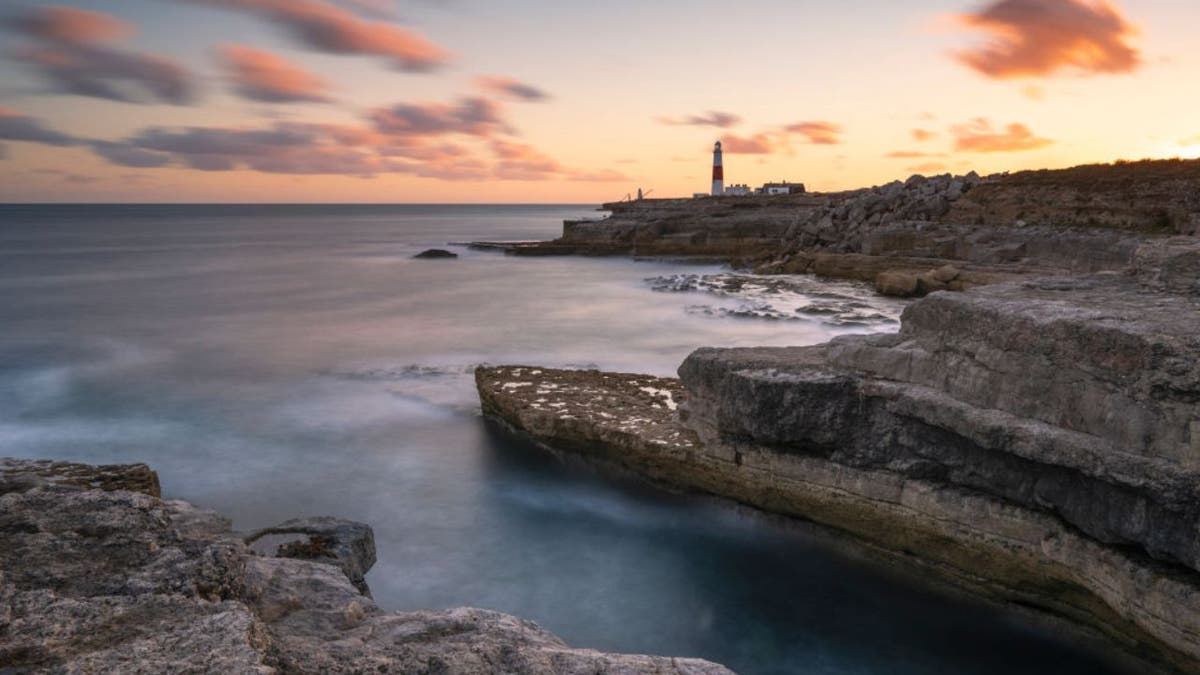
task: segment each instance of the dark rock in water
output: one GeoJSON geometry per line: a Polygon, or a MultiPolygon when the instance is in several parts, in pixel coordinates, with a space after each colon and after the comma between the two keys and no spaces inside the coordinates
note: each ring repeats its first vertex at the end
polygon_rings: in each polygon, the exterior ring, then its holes
{"type": "Polygon", "coordinates": [[[613,654],[571,648],[530,621],[478,608],[386,613],[354,585],[374,562],[374,538],[367,525],[331,518],[295,519],[248,537],[260,545],[275,537],[289,538],[267,555],[257,555],[220,515],[182,502],[157,499],[157,481],[146,465],[93,467],[59,462],[0,460],[0,671],[72,673],[181,672],[204,673],[446,673],[482,675],[487,673],[729,675],[728,669],[702,660],[613,654]]]}
{"type": "Polygon", "coordinates": [[[339,567],[356,587],[366,595],[370,595],[364,576],[377,560],[372,528],[366,524],[330,517],[313,517],[286,521],[279,525],[257,531],[246,537],[245,541],[256,551],[270,556],[301,559],[327,563],[339,567]]]}
{"type": "Polygon", "coordinates": [[[429,249],[414,256],[417,259],[451,259],[458,258],[458,254],[442,249],[429,249]]]}

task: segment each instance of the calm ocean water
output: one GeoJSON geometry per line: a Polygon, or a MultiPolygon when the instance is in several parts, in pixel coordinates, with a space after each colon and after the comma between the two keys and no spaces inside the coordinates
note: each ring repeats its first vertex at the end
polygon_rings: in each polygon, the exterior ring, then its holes
{"type": "Polygon", "coordinates": [[[588,258],[513,258],[459,248],[456,261],[413,261],[422,249],[470,239],[541,239],[558,235],[562,219],[590,214],[583,206],[0,206],[0,455],[100,462],[147,462],[159,471],[166,494],[220,510],[244,530],[303,515],[331,514],[369,522],[375,527],[380,559],[369,579],[376,598],[388,610],[478,605],[532,618],[581,648],[709,657],[744,673],[1101,673],[1114,671],[1082,648],[1045,635],[1002,611],[942,595],[834,553],[803,532],[708,500],[675,495],[556,460],[480,419],[470,371],[479,363],[587,366],[667,375],[696,346],[812,344],[845,332],[895,330],[901,305],[854,285],[745,277],[714,267],[588,258]]]}

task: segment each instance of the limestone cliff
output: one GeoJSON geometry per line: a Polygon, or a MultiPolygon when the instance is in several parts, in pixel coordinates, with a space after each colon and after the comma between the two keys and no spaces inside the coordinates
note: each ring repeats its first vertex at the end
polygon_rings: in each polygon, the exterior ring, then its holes
{"type": "MultiPolygon", "coordinates": [[[[697,350],[680,366],[680,382],[598,373],[575,381],[577,404],[524,369],[481,370],[477,376],[484,410],[560,449],[578,450],[676,486],[693,488],[835,528],[987,596],[1038,608],[1100,630],[1126,649],[1164,667],[1200,673],[1200,275],[1200,241],[1189,237],[1158,241],[1135,252],[1136,266],[1124,272],[1009,282],[957,293],[936,293],[908,306],[898,335],[842,337],[814,347],[697,350]],[[519,377],[529,383],[529,393],[502,385],[519,377]],[[648,389],[668,397],[641,396],[648,389]]],[[[572,378],[548,371],[551,383],[572,378]]]]}

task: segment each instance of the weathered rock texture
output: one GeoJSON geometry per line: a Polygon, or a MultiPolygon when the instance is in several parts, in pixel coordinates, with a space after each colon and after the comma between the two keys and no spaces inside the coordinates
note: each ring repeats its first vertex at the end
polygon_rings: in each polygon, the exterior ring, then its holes
{"type": "Polygon", "coordinates": [[[355,586],[376,556],[369,526],[326,518],[293,521],[244,537],[262,547],[273,537],[288,538],[266,556],[255,553],[219,515],[182,502],[157,499],[157,479],[146,481],[147,467],[98,467],[6,460],[0,466],[0,671],[70,673],[363,673],[641,673],[716,674],[730,671],[700,660],[608,654],[570,648],[531,622],[495,612],[467,608],[433,612],[385,613],[355,586]],[[113,485],[113,476],[137,477],[133,484],[113,485]]]}
{"type": "Polygon", "coordinates": [[[604,204],[612,216],[602,221],[567,221],[560,240],[513,246],[510,252],[528,255],[575,254],[629,254],[637,256],[710,256],[752,266],[759,273],[811,274],[879,282],[880,291],[919,295],[1053,273],[1086,273],[1124,268],[1141,244],[1167,235],[1200,233],[1200,161],[1149,161],[989,176],[917,176],[876,187],[837,193],[709,199],[660,199],[604,204]],[[917,283],[917,278],[952,263],[958,272],[955,283],[917,283]]]}
{"type": "MultiPolygon", "coordinates": [[[[693,488],[833,527],[902,555],[986,596],[1036,607],[1099,629],[1133,653],[1187,672],[1200,672],[1200,290],[1195,281],[1200,243],[1189,239],[1162,242],[1137,253],[1138,266],[1127,273],[997,284],[961,294],[936,293],[907,308],[899,335],[845,336],[815,347],[697,350],[679,368],[685,393],[664,379],[646,386],[671,391],[689,435],[672,429],[668,410],[616,394],[620,409],[604,408],[605,392],[635,389],[645,376],[591,375],[573,385],[581,404],[556,398],[528,368],[483,370],[477,376],[484,410],[559,448],[577,448],[673,485],[693,488]],[[629,440],[620,433],[634,420],[649,420],[650,435],[629,440]]],[[[550,372],[548,382],[568,377],[550,372]]]]}

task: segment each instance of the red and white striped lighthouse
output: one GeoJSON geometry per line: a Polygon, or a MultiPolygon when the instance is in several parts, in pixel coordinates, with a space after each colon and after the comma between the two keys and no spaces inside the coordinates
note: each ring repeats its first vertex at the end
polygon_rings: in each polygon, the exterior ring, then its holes
{"type": "Polygon", "coordinates": [[[713,157],[712,182],[712,196],[718,196],[722,195],[724,191],[722,145],[720,141],[715,142],[713,157]]]}

